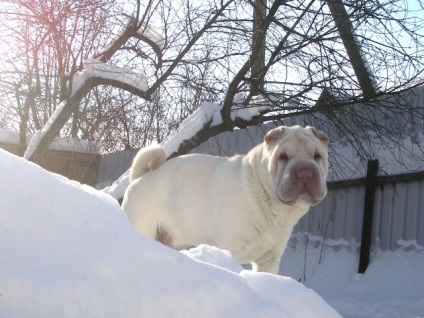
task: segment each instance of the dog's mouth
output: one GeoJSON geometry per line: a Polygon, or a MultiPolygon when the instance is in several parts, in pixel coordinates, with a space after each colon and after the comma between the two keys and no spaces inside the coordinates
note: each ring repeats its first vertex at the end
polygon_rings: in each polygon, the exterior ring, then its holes
{"type": "Polygon", "coordinates": [[[279,198],[280,202],[287,206],[292,206],[300,204],[305,204],[311,206],[317,205],[325,196],[325,194],[324,194],[318,198],[317,198],[313,196],[309,193],[303,193],[294,198],[290,198],[277,194],[278,198],[279,198]]]}

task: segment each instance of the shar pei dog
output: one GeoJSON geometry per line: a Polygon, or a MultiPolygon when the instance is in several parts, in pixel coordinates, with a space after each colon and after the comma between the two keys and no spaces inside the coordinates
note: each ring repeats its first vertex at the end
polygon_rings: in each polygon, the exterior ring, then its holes
{"type": "Polygon", "coordinates": [[[278,274],[280,260],[294,226],[310,207],[321,201],[327,193],[326,180],[328,169],[328,147],[329,139],[325,133],[312,127],[303,128],[299,126],[287,127],[282,126],[271,130],[264,136],[264,141],[245,155],[222,157],[199,154],[186,155],[166,161],[166,154],[161,146],[151,146],[140,150],[134,159],[130,172],[130,185],[125,193],[123,208],[132,224],[145,235],[177,250],[185,249],[192,245],[206,244],[227,250],[241,263],[252,263],[253,270],[278,274]]]}

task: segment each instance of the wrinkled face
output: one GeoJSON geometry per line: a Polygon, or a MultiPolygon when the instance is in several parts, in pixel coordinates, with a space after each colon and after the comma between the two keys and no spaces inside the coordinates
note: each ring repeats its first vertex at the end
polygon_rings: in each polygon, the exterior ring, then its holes
{"type": "Polygon", "coordinates": [[[328,172],[328,138],[325,133],[312,127],[303,128],[299,126],[287,127],[282,126],[271,130],[265,137],[265,145],[269,156],[268,169],[275,193],[277,197],[283,204],[291,206],[291,205],[300,204],[314,205],[320,202],[325,196],[327,192],[326,179],[328,172]]]}

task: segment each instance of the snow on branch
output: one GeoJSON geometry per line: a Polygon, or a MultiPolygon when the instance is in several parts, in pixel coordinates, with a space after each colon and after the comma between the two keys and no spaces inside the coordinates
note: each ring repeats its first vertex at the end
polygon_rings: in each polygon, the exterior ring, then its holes
{"type": "Polygon", "coordinates": [[[79,107],[80,102],[88,93],[93,88],[99,85],[109,85],[127,90],[140,97],[147,99],[152,92],[148,92],[149,89],[146,77],[127,69],[105,64],[126,41],[132,37],[139,37],[147,43],[152,46],[159,58],[165,43],[164,39],[154,30],[140,23],[132,18],[121,32],[118,33],[102,52],[95,54],[93,58],[85,61],[83,70],[74,74],[71,78],[69,96],[60,103],[52,116],[41,130],[37,132],[31,140],[24,155],[26,159],[36,162],[41,160],[48,148],[50,144],[59,133],[60,130],[69,118],[74,110],[79,107]]]}
{"type": "Polygon", "coordinates": [[[137,33],[140,37],[145,39],[147,43],[156,45],[159,49],[161,51],[164,49],[165,45],[165,41],[164,37],[155,30],[150,27],[146,25],[142,25],[137,32],[137,33]]]}
{"type": "Polygon", "coordinates": [[[105,47],[102,51],[94,55],[93,58],[99,60],[103,62],[107,62],[115,53],[119,48],[127,42],[127,40],[133,36],[135,32],[137,26],[137,22],[135,18],[130,18],[125,28],[122,29],[116,36],[112,37],[111,42],[107,45],[105,47]]]}
{"type": "MultiPolygon", "coordinates": [[[[23,157],[28,160],[31,160],[34,156],[37,150],[43,139],[43,137],[46,138],[46,134],[50,131],[54,123],[57,122],[66,109],[66,101],[62,101],[58,106],[53,114],[49,119],[42,129],[36,132],[30,140],[23,157]]],[[[43,153],[46,151],[44,149],[43,153]]]]}
{"type": "Polygon", "coordinates": [[[84,62],[85,68],[83,71],[74,74],[71,86],[72,88],[69,98],[61,102],[53,114],[43,128],[34,135],[29,144],[24,155],[25,159],[30,160],[37,159],[43,156],[49,145],[68,118],[74,108],[79,106],[79,102],[86,94],[90,90],[97,85],[106,84],[126,89],[131,91],[142,97],[144,92],[148,91],[148,85],[145,77],[129,70],[106,64],[96,59],[90,59],[84,62]],[[37,150],[40,153],[36,154],[37,150]]]}
{"type": "Polygon", "coordinates": [[[73,94],[83,86],[85,82],[93,78],[100,78],[117,81],[124,83],[136,89],[146,92],[148,89],[148,85],[145,76],[136,73],[130,70],[103,63],[96,59],[89,59],[84,62],[85,69],[81,72],[75,74],[73,78],[72,85],[72,90],[71,95],[73,94]]]}
{"type": "MultiPolygon", "coordinates": [[[[161,145],[164,147],[166,153],[171,156],[179,151],[182,144],[191,140],[196,139],[196,136],[203,130],[219,126],[225,124],[223,120],[221,111],[223,106],[215,103],[202,103],[194,113],[181,123],[178,130],[175,131],[162,141],[161,145]]],[[[248,122],[266,112],[272,110],[273,104],[262,96],[253,96],[248,105],[244,105],[247,94],[242,92],[235,95],[230,115],[233,123],[237,123],[239,121],[248,122]]]]}

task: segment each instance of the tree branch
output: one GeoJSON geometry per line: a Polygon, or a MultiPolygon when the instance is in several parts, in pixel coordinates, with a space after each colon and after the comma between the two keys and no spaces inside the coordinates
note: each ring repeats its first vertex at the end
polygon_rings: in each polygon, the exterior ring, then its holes
{"type": "Polygon", "coordinates": [[[124,30],[106,49],[99,53],[93,56],[93,58],[98,60],[104,63],[108,61],[116,52],[119,49],[136,33],[137,22],[134,18],[130,18],[130,20],[124,30]]]}
{"type": "Polygon", "coordinates": [[[223,4],[222,6],[214,15],[211,20],[208,21],[203,27],[190,41],[184,48],[171,65],[165,72],[150,88],[147,93],[149,95],[156,91],[171,74],[187,53],[196,43],[200,38],[216,21],[221,15],[224,11],[234,0],[230,0],[223,4]]]}
{"type": "MultiPolygon", "coordinates": [[[[148,97],[145,92],[133,86],[116,80],[93,76],[84,80],[80,88],[71,94],[72,95],[61,102],[53,115],[46,124],[32,139],[25,153],[24,157],[29,160],[37,163],[42,160],[51,143],[71,116],[74,111],[78,108],[81,101],[88,93],[92,89],[96,86],[101,85],[109,85],[126,90],[140,97],[144,98],[148,97]]],[[[95,60],[104,62],[108,61],[116,52],[129,38],[135,34],[137,23],[136,19],[131,18],[124,31],[103,51],[93,56],[95,60]]]]}
{"type": "Polygon", "coordinates": [[[258,32],[256,40],[252,45],[252,52],[250,57],[236,75],[228,87],[228,90],[224,99],[223,106],[221,112],[222,120],[224,124],[228,126],[228,129],[232,129],[235,126],[231,118],[230,114],[234,96],[238,91],[239,86],[242,81],[245,77],[251,66],[261,54],[262,46],[265,36],[270,24],[273,20],[278,8],[282,5],[284,1],[280,0],[276,0],[273,4],[269,11],[268,15],[264,19],[262,25],[259,29],[264,31],[262,32],[258,32]]]}

